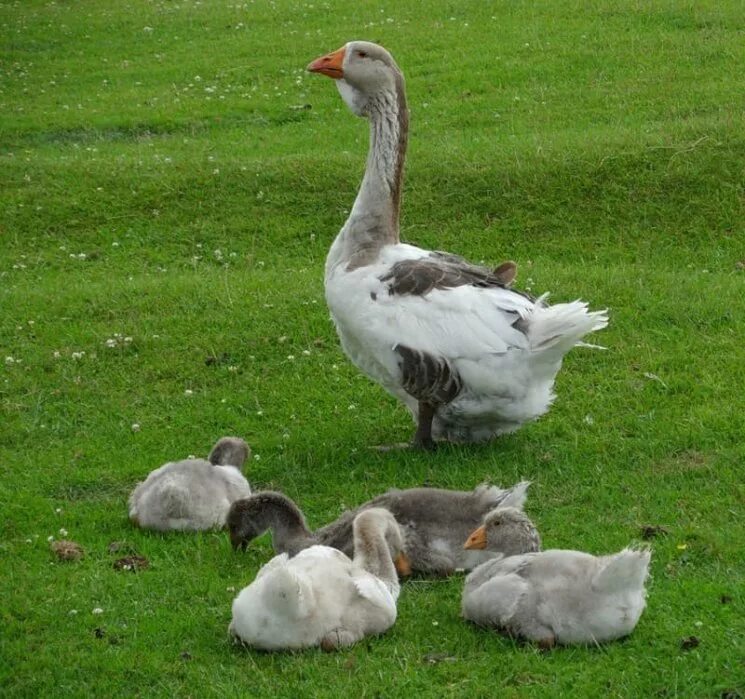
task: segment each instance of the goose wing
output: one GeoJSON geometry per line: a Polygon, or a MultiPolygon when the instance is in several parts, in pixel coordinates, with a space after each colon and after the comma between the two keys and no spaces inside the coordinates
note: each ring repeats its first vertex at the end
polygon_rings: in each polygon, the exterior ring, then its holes
{"type": "MultiPolygon", "coordinates": [[[[451,359],[478,359],[485,354],[502,354],[513,348],[527,348],[528,341],[520,321],[530,315],[535,305],[530,298],[509,288],[487,270],[440,253],[428,253],[406,244],[385,247],[375,264],[347,272],[342,283],[327,288],[337,320],[351,329],[360,342],[397,348],[402,361],[413,365],[427,361],[424,356],[412,357],[412,353],[451,359]]],[[[429,371],[442,374],[443,369],[430,361],[429,371]]]]}
{"type": "Polygon", "coordinates": [[[353,574],[352,581],[358,594],[377,606],[390,609],[396,609],[396,601],[394,596],[385,584],[378,578],[368,573],[353,574]]]}

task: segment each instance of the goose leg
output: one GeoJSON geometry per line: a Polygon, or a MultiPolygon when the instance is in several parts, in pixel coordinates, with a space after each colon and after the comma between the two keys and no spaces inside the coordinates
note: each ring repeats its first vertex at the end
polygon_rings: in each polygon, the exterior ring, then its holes
{"type": "Polygon", "coordinates": [[[413,440],[413,446],[416,448],[432,451],[437,447],[432,437],[432,424],[435,413],[435,408],[429,403],[420,400],[418,403],[418,425],[413,440]]]}

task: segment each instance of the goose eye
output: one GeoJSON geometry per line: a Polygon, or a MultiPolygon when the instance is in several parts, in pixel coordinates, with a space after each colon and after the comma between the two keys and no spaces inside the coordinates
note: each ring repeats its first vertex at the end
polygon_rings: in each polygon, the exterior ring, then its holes
{"type": "Polygon", "coordinates": [[[357,52],[358,57],[362,58],[366,58],[368,54],[365,51],[359,50],[357,52]]]}

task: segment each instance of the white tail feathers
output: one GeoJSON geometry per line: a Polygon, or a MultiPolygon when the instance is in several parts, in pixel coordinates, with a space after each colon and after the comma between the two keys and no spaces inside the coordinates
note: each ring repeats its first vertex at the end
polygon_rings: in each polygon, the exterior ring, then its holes
{"type": "Polygon", "coordinates": [[[606,564],[595,576],[592,583],[593,589],[601,593],[612,594],[641,589],[647,577],[651,554],[648,549],[634,550],[636,549],[627,548],[614,555],[606,557],[606,564]]]}
{"type": "Polygon", "coordinates": [[[579,301],[546,306],[541,303],[545,297],[541,297],[536,304],[528,325],[528,334],[531,347],[534,351],[552,350],[558,360],[574,346],[578,344],[586,334],[606,327],[608,322],[607,310],[594,311],[590,312],[586,303],[579,301]]]}

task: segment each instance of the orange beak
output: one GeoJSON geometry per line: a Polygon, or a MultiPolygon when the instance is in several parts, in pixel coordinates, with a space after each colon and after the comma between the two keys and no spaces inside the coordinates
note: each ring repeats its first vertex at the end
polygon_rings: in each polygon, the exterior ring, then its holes
{"type": "Polygon", "coordinates": [[[475,550],[482,550],[486,548],[487,540],[486,530],[484,526],[482,526],[473,531],[464,545],[464,549],[475,550]]]}
{"type": "Polygon", "coordinates": [[[412,575],[412,571],[410,562],[407,556],[402,552],[396,557],[394,563],[395,567],[399,575],[403,577],[412,575]]]}
{"type": "Polygon", "coordinates": [[[308,71],[322,74],[335,79],[339,79],[343,77],[343,71],[342,67],[345,55],[345,46],[335,51],[319,58],[311,62],[307,67],[308,71]]]}

